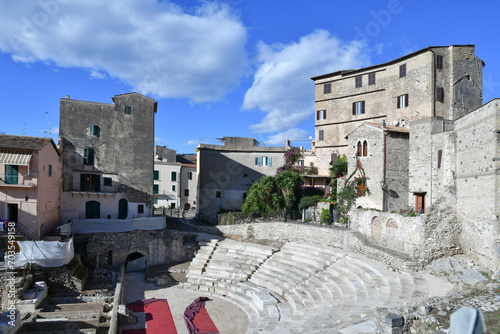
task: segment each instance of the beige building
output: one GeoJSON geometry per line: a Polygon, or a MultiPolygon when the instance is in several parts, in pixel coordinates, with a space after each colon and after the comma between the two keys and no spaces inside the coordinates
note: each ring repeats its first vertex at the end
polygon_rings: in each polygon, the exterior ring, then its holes
{"type": "Polygon", "coordinates": [[[196,163],[192,160],[190,160],[183,155],[178,155],[175,150],[156,145],[155,150],[154,173],[154,204],[156,208],[164,207],[164,209],[189,210],[195,207],[197,202],[196,197],[197,176],[196,169],[196,163]]]}
{"type": "Polygon", "coordinates": [[[197,149],[198,154],[197,158],[198,184],[197,190],[198,196],[197,214],[201,220],[212,222],[217,221],[217,214],[223,211],[240,211],[247,193],[252,183],[263,176],[276,175],[277,169],[283,165],[284,161],[283,156],[289,147],[272,147],[260,146],[255,138],[233,137],[225,137],[221,139],[225,145],[200,144],[197,149]]]}
{"type": "Polygon", "coordinates": [[[61,155],[53,140],[49,138],[4,135],[0,135],[0,194],[0,217],[17,223],[17,230],[30,239],[41,239],[46,233],[55,229],[61,222],[60,212],[61,208],[62,176],[61,155]]]}
{"type": "Polygon", "coordinates": [[[474,55],[474,45],[455,45],[451,46],[429,47],[392,61],[356,70],[344,70],[313,77],[315,84],[315,137],[314,148],[320,175],[326,175],[334,153],[348,154],[346,136],[364,122],[380,123],[384,120],[387,125],[405,127],[412,121],[430,117],[439,117],[454,120],[482,105],[482,75],[483,61],[474,55]]]}

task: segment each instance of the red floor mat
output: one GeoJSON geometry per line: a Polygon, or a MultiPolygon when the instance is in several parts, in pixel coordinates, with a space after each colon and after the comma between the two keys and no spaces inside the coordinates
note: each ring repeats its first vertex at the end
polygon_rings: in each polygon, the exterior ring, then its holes
{"type": "Polygon", "coordinates": [[[208,314],[205,308],[200,308],[199,312],[194,316],[193,321],[194,324],[198,329],[200,333],[206,332],[211,333],[219,333],[219,332],[212,320],[208,314]]]}
{"type": "Polygon", "coordinates": [[[177,334],[176,328],[173,319],[168,303],[166,299],[149,299],[145,300],[139,300],[133,303],[127,304],[127,308],[134,312],[146,312],[146,329],[128,330],[122,331],[122,334],[177,334]],[[136,332],[127,332],[129,331],[138,331],[136,332]]]}

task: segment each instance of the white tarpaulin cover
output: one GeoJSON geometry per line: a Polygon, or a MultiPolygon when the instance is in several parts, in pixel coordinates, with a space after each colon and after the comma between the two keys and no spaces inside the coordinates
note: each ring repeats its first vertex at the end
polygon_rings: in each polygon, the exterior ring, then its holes
{"type": "Polygon", "coordinates": [[[43,267],[60,267],[70,262],[74,256],[73,238],[66,242],[54,241],[17,241],[20,249],[20,253],[16,253],[15,260],[15,267],[18,268],[24,267],[25,263],[33,263],[43,267]]]}

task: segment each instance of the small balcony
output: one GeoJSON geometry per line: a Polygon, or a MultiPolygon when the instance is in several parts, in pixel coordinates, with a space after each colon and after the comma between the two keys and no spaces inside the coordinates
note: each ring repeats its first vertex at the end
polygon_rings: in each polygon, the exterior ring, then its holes
{"type": "Polygon", "coordinates": [[[31,188],[36,186],[36,179],[35,177],[34,179],[32,175],[12,174],[0,174],[0,187],[14,187],[27,188],[31,188]]]}

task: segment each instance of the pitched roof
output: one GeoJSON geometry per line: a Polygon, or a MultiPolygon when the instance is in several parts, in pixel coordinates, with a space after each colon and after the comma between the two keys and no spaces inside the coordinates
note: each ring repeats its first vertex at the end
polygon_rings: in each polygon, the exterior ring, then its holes
{"type": "Polygon", "coordinates": [[[51,138],[43,137],[15,136],[17,135],[0,135],[0,149],[15,149],[20,150],[39,151],[45,147],[46,145],[51,144],[57,152],[59,154],[57,147],[51,138]]]}

